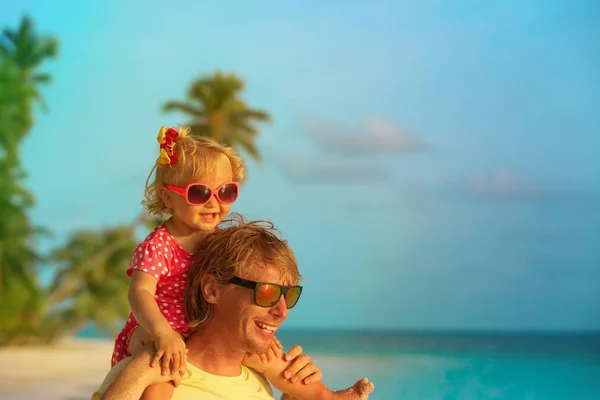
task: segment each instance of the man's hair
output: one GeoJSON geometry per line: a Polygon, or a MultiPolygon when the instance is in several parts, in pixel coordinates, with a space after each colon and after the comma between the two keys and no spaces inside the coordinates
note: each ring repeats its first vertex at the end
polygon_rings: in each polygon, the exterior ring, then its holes
{"type": "Polygon", "coordinates": [[[202,324],[208,321],[212,315],[213,305],[206,302],[202,294],[201,281],[204,276],[210,275],[218,282],[223,284],[235,276],[242,277],[257,267],[277,268],[284,283],[298,284],[301,279],[295,255],[287,243],[280,237],[280,233],[270,221],[257,221],[247,222],[241,215],[234,213],[213,232],[206,235],[199,245],[194,261],[188,272],[188,281],[185,293],[185,307],[190,329],[195,330],[202,324]]]}

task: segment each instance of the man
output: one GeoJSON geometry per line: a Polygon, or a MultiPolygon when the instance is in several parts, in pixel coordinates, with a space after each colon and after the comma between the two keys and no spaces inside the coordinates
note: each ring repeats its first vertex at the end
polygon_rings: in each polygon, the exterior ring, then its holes
{"type": "MultiPolygon", "coordinates": [[[[247,223],[239,216],[230,226],[223,227],[208,235],[202,243],[193,266],[189,271],[185,306],[191,332],[186,344],[188,350],[187,369],[179,385],[174,390],[172,399],[273,399],[273,393],[265,376],[284,393],[292,393],[297,397],[298,389],[309,398],[352,398],[366,398],[373,389],[372,384],[364,380],[357,382],[351,390],[337,396],[337,392],[331,392],[321,383],[296,385],[285,378],[284,371],[303,366],[298,377],[302,379],[311,374],[315,381],[320,380],[320,373],[306,357],[292,365],[282,357],[273,357],[269,363],[261,363],[254,354],[269,354],[275,333],[301,295],[302,287],[297,285],[300,279],[296,258],[286,242],[278,237],[272,224],[256,222],[247,223]],[[354,397],[343,397],[350,393],[354,397]]],[[[114,400],[139,399],[149,385],[172,380],[178,381],[178,377],[160,375],[160,367],[150,368],[150,352],[139,357],[124,360],[112,369],[99,391],[94,394],[93,399],[114,400]]],[[[170,394],[156,397],[170,398],[170,394]]],[[[153,398],[146,393],[143,398],[153,398]]]]}

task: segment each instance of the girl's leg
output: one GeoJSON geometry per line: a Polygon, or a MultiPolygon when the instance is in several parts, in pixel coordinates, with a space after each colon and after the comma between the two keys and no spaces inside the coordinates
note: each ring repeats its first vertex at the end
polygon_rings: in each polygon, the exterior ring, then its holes
{"type": "Polygon", "coordinates": [[[144,346],[152,342],[150,335],[147,331],[140,326],[138,326],[133,332],[130,336],[128,343],[127,351],[132,355],[135,355],[141,352],[144,348],[144,346]]]}
{"type": "MultiPolygon", "coordinates": [[[[143,351],[145,346],[152,343],[152,349],[155,349],[154,345],[149,333],[139,325],[131,335],[128,344],[128,352],[133,355],[135,355],[143,351]]],[[[146,388],[140,400],[155,400],[170,399],[173,393],[174,387],[170,381],[165,383],[155,384],[146,388]]],[[[160,366],[156,367],[160,369],[160,366]]]]}
{"type": "Polygon", "coordinates": [[[263,363],[257,355],[251,354],[244,359],[243,364],[265,375],[269,382],[279,390],[295,399],[304,400],[367,400],[369,396],[374,389],[374,385],[365,378],[358,381],[352,386],[343,390],[335,391],[328,388],[321,382],[306,384],[299,382],[293,383],[282,374],[292,362],[279,357],[273,359],[267,363],[263,363]]]}

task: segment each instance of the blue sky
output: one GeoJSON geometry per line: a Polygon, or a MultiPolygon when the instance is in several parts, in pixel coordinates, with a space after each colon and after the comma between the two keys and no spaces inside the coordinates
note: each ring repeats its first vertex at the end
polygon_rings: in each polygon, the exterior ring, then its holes
{"type": "Polygon", "coordinates": [[[160,113],[160,106],[167,100],[183,98],[190,82],[217,69],[241,75],[247,83],[245,97],[252,106],[270,111],[274,122],[264,127],[258,143],[265,160],[263,164],[248,163],[250,177],[234,210],[253,218],[273,220],[295,248],[307,288],[287,324],[294,327],[600,330],[600,307],[600,97],[599,6],[594,1],[362,1],[242,2],[152,1],[56,2],[7,0],[0,16],[1,26],[15,27],[24,12],[34,19],[39,32],[57,36],[61,42],[60,57],[43,68],[53,75],[53,83],[43,91],[51,111],[38,114],[36,126],[24,146],[23,159],[38,203],[31,217],[55,233],[54,245],[76,229],[128,222],[139,212],[144,180],[157,155],[155,136],[160,126],[187,122],[181,115],[160,113]]]}

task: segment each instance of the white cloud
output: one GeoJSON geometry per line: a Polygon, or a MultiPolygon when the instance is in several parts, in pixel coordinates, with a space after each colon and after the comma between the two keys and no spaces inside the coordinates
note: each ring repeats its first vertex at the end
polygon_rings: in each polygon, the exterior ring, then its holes
{"type": "Polygon", "coordinates": [[[474,195],[510,198],[549,197],[567,196],[571,195],[574,196],[578,194],[560,187],[555,187],[534,182],[524,177],[504,169],[494,169],[487,173],[474,176],[468,180],[466,185],[467,191],[474,195]]]}
{"type": "Polygon", "coordinates": [[[351,129],[326,121],[311,118],[306,121],[306,125],[309,135],[321,146],[329,151],[345,154],[408,154],[423,151],[426,147],[420,139],[404,130],[392,122],[382,118],[370,118],[366,120],[363,127],[359,129],[351,129]]]}
{"type": "Polygon", "coordinates": [[[377,181],[387,178],[386,170],[373,161],[356,161],[343,158],[328,156],[301,156],[300,155],[287,157],[281,161],[282,169],[286,176],[297,183],[349,182],[372,181],[377,181]]]}
{"type": "Polygon", "coordinates": [[[502,169],[497,169],[485,174],[476,175],[468,181],[468,190],[475,194],[502,196],[506,196],[510,197],[515,196],[532,195],[538,190],[532,183],[519,176],[502,169]]]}
{"type": "Polygon", "coordinates": [[[358,130],[350,130],[340,125],[319,119],[309,118],[305,122],[309,137],[320,149],[312,155],[306,154],[299,154],[283,158],[279,163],[286,176],[291,180],[298,183],[343,182],[375,182],[387,180],[390,176],[391,171],[389,167],[385,167],[380,156],[412,153],[424,150],[425,146],[420,139],[406,132],[390,121],[380,118],[371,118],[366,120],[362,129],[358,130]]]}

